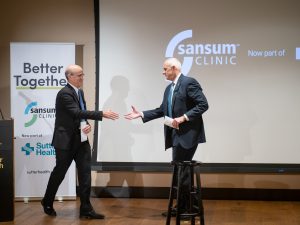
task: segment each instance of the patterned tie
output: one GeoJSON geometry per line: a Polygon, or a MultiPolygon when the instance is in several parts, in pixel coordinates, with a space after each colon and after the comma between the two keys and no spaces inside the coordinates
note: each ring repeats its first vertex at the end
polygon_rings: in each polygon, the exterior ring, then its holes
{"type": "Polygon", "coordinates": [[[85,110],[85,108],[83,100],[82,95],[80,90],[78,90],[78,95],[80,104],[80,108],[83,110],[85,110]]]}
{"type": "Polygon", "coordinates": [[[173,92],[175,84],[175,83],[172,82],[169,92],[168,99],[168,116],[172,118],[172,100],[173,92]]]}

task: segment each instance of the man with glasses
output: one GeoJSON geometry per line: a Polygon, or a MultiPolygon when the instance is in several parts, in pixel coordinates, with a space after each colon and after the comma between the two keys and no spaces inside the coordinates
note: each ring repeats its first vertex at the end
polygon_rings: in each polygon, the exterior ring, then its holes
{"type": "Polygon", "coordinates": [[[109,110],[107,111],[92,111],[86,110],[86,105],[83,92],[80,88],[83,86],[84,74],[82,68],[77,65],[70,65],[65,69],[65,74],[68,84],[58,92],[56,99],[56,116],[55,125],[52,143],[55,149],[56,157],[56,165],[51,173],[43,200],[41,202],[45,213],[50,216],[56,216],[56,212],[53,207],[53,203],[58,189],[65,176],[66,173],[73,160],[75,161],[78,173],[79,193],[81,205],[80,206],[80,218],[95,219],[104,219],[104,215],[95,212],[90,202],[91,180],[91,148],[86,136],[91,130],[91,126],[88,124],[87,119],[96,120],[101,120],[104,118],[113,120],[118,119],[119,115],[116,113],[109,110]]]}

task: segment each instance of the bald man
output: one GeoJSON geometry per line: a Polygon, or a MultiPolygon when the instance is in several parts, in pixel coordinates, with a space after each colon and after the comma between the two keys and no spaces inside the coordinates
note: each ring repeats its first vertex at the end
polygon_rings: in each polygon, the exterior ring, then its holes
{"type": "Polygon", "coordinates": [[[75,161],[78,173],[79,193],[81,205],[80,206],[80,218],[95,219],[104,219],[104,215],[95,212],[90,202],[91,180],[91,148],[86,136],[91,130],[91,126],[88,124],[87,119],[96,120],[101,120],[104,118],[113,120],[118,119],[119,115],[117,113],[110,111],[90,111],[86,110],[86,105],[83,92],[80,88],[83,86],[84,74],[82,68],[77,65],[70,65],[65,69],[65,74],[68,84],[58,92],[56,99],[56,116],[55,125],[52,143],[55,149],[56,157],[56,165],[51,173],[43,200],[41,202],[45,213],[50,216],[56,216],[56,212],[53,207],[53,203],[58,189],[65,176],[66,173],[73,160],[75,161]]]}
{"type": "MultiPolygon", "coordinates": [[[[185,76],[181,73],[181,64],[179,60],[175,58],[168,58],[163,64],[163,74],[167,80],[171,81],[172,83],[166,87],[164,94],[162,103],[158,108],[141,112],[132,105],[132,112],[128,113],[125,118],[130,120],[138,118],[142,118],[143,122],[145,123],[151,120],[167,116],[172,118],[172,127],[164,125],[165,145],[165,149],[172,148],[172,161],[191,161],[197,148],[198,144],[206,141],[203,122],[202,115],[208,108],[208,103],[206,98],[198,81],[191,77],[185,76]]],[[[186,190],[185,197],[182,197],[180,209],[186,210],[189,204],[187,201],[188,197],[187,188],[189,184],[187,170],[185,170],[181,178],[183,186],[182,190],[186,190]]],[[[173,211],[171,215],[175,216],[177,212],[173,211]]],[[[166,217],[166,212],[162,214],[166,217]]]]}

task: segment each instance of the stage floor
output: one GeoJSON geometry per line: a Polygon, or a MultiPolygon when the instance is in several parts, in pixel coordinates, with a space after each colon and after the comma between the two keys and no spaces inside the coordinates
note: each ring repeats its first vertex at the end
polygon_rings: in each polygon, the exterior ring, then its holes
{"type": "MultiPolygon", "coordinates": [[[[31,201],[27,204],[20,202],[15,202],[15,218],[14,222],[6,222],[0,223],[2,225],[93,225],[164,225],[166,220],[160,213],[166,210],[168,199],[138,199],[116,198],[91,198],[92,203],[96,211],[106,215],[106,219],[102,220],[81,220],[78,218],[79,200],[73,201],[55,202],[54,207],[57,212],[57,217],[52,218],[44,214],[39,201],[31,201]]],[[[210,200],[204,200],[205,220],[205,225],[300,225],[300,202],[251,201],[210,200]]],[[[173,218],[171,224],[176,224],[173,218]]],[[[182,222],[182,224],[189,224],[189,222],[182,222]]],[[[200,224],[198,219],[195,224],[200,224]]]]}

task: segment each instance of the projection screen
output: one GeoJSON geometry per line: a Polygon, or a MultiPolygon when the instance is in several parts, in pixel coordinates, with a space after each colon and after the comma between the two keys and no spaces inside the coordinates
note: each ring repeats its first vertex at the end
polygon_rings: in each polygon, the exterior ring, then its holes
{"type": "Polygon", "coordinates": [[[159,171],[171,161],[171,150],[164,151],[163,118],[144,123],[139,119],[132,121],[125,120],[123,115],[131,111],[131,105],[142,111],[155,108],[160,106],[165,88],[168,84],[162,73],[162,64],[167,57],[177,57],[182,63],[182,71],[184,75],[194,77],[201,85],[209,103],[209,110],[203,114],[207,142],[199,145],[194,158],[212,167],[222,165],[222,169],[249,166],[254,170],[272,165],[279,172],[285,172],[287,168],[300,172],[300,143],[299,139],[300,123],[300,15],[299,10],[300,2],[296,0],[253,0],[249,1],[233,0],[123,0],[95,0],[95,11],[99,18],[96,22],[97,61],[99,70],[97,70],[97,108],[101,110],[112,110],[120,113],[120,119],[116,121],[104,120],[96,125],[93,156],[94,168],[112,170],[116,169],[135,170],[141,168],[159,171]]]}

